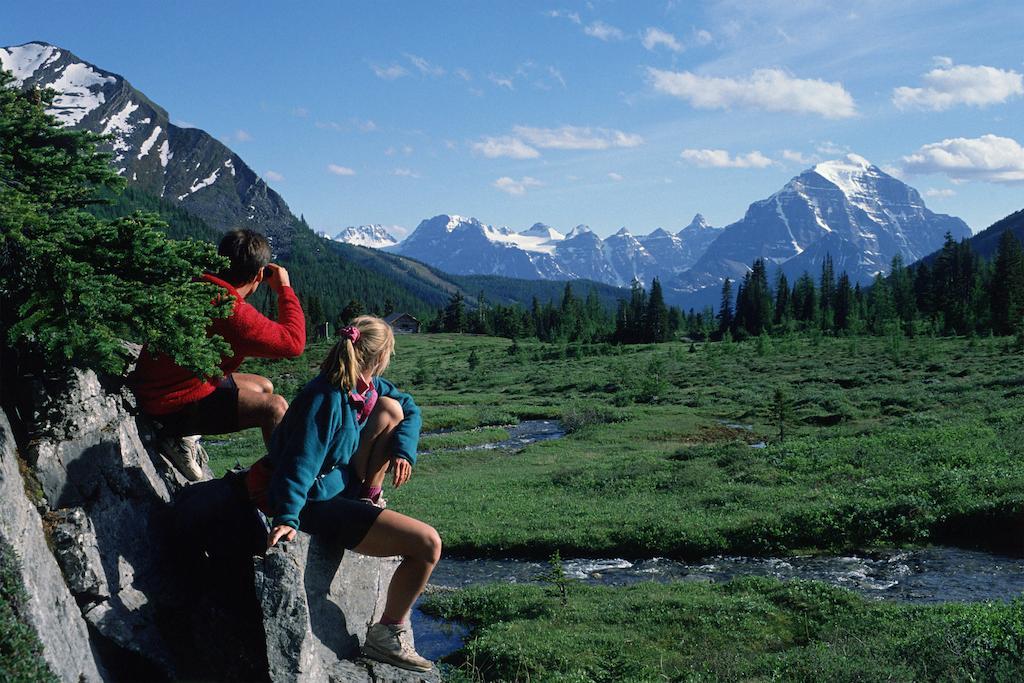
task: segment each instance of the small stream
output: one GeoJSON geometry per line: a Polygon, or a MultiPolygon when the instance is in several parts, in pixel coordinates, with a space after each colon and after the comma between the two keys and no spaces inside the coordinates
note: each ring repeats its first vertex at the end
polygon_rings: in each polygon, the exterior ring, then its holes
{"type": "MultiPolygon", "coordinates": [[[[487,450],[504,450],[517,451],[533,443],[561,438],[567,434],[558,420],[525,420],[507,428],[509,438],[501,441],[491,442],[469,446],[462,446],[454,448],[444,448],[420,452],[424,454],[446,452],[487,450]]],[[[455,430],[442,429],[429,432],[425,432],[424,435],[448,433],[455,430]]]]}
{"type": "MultiPolygon", "coordinates": [[[[571,559],[562,563],[567,577],[595,585],[625,586],[643,581],[672,582],[676,581],[723,582],[746,576],[817,580],[853,590],[869,598],[926,604],[948,602],[1007,601],[1024,593],[1024,558],[943,546],[909,550],[889,550],[842,556],[801,555],[776,558],[716,556],[692,564],[663,558],[628,560],[620,558],[598,559],[571,559]]],[[[443,558],[431,577],[431,587],[458,588],[493,582],[522,583],[535,582],[548,568],[546,561],[443,558]]],[[[436,660],[460,648],[469,630],[464,626],[433,619],[417,609],[412,613],[417,646],[423,656],[436,660]]],[[[565,434],[557,421],[527,420],[509,429],[510,439],[460,450],[518,450],[534,442],[559,438],[565,434]]],[[[749,426],[721,420],[729,428],[751,430],[749,426]]],[[[765,448],[763,442],[752,447],[765,448]]]]}

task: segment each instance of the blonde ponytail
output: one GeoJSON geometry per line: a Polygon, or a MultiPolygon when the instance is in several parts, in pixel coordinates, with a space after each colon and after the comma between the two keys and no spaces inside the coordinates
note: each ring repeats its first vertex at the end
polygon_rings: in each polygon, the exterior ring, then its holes
{"type": "Polygon", "coordinates": [[[321,365],[321,371],[331,383],[346,391],[356,388],[359,377],[364,371],[371,375],[379,375],[386,369],[394,352],[394,338],[391,326],[381,319],[371,316],[359,316],[339,332],[341,339],[334,345],[321,365]]]}

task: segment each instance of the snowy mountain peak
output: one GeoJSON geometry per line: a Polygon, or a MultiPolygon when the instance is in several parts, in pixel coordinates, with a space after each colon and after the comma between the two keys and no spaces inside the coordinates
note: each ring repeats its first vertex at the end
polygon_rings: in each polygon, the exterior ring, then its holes
{"type": "Polygon", "coordinates": [[[626,237],[632,237],[632,235],[627,228],[623,225],[613,236],[626,237]]]}
{"type": "Polygon", "coordinates": [[[593,233],[589,226],[584,224],[581,224],[574,227],[565,237],[566,240],[572,239],[580,235],[588,233],[593,233]]]}
{"type": "Polygon", "coordinates": [[[675,237],[663,228],[659,227],[646,236],[647,239],[656,238],[663,239],[667,237],[675,237]]]}
{"type": "Polygon", "coordinates": [[[865,193],[864,176],[881,175],[881,171],[874,166],[866,159],[850,152],[844,159],[826,161],[815,165],[811,170],[835,185],[848,196],[865,193]]]}
{"type": "Polygon", "coordinates": [[[696,213],[691,221],[683,230],[692,229],[700,230],[701,229],[706,229],[712,227],[701,213],[696,213]]]}
{"type": "Polygon", "coordinates": [[[396,245],[399,241],[387,231],[384,226],[377,224],[357,226],[349,226],[333,237],[334,241],[360,246],[376,248],[382,248],[396,245]]]}
{"type": "Polygon", "coordinates": [[[519,235],[530,237],[538,237],[550,240],[561,240],[566,237],[548,225],[538,222],[529,228],[519,233],[519,235]]]}

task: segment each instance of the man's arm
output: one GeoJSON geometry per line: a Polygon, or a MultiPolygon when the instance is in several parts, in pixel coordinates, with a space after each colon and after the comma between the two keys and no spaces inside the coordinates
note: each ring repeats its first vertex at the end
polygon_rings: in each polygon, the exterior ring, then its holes
{"type": "Polygon", "coordinates": [[[287,272],[284,268],[271,263],[267,267],[269,274],[265,280],[278,296],[278,320],[274,321],[264,316],[252,306],[243,300],[236,303],[234,312],[229,318],[214,321],[213,332],[222,335],[235,351],[236,355],[272,358],[298,357],[304,350],[306,338],[306,327],[304,315],[297,297],[291,287],[287,272]]]}

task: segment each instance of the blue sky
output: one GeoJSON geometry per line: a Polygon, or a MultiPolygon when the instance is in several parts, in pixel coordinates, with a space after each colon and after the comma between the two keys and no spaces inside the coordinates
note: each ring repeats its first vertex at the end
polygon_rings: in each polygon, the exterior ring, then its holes
{"type": "Polygon", "coordinates": [[[0,26],[0,45],[42,40],[64,47],[100,67],[123,75],[183,124],[203,128],[229,145],[317,229],[334,232],[349,224],[384,223],[400,234],[436,213],[456,213],[521,230],[540,220],[564,232],[583,222],[604,236],[624,225],[639,235],[660,226],[678,231],[699,211],[717,226],[738,220],[751,202],[769,195],[813,162],[854,151],[920,189],[931,209],[963,217],[975,231],[1024,206],[1024,42],[1024,2],[814,2],[808,1],[594,2],[395,2],[363,3],[174,2],[11,3],[0,26]]]}

